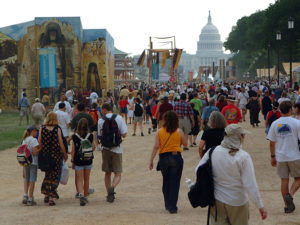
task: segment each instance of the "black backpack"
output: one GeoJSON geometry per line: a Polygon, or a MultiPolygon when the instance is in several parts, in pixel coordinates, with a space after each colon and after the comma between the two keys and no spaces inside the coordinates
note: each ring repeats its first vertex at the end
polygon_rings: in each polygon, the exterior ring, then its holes
{"type": "Polygon", "coordinates": [[[196,183],[191,187],[189,192],[188,193],[188,197],[191,204],[193,208],[195,208],[199,206],[202,208],[209,206],[208,211],[207,220],[207,224],[209,225],[210,207],[215,205],[214,188],[214,184],[212,171],[211,156],[213,152],[216,147],[213,147],[210,149],[208,161],[206,162],[198,168],[197,172],[197,176],[196,183]]]}
{"type": "Polygon", "coordinates": [[[118,125],[115,119],[116,119],[117,115],[115,114],[113,114],[111,118],[108,118],[104,116],[102,118],[104,121],[103,125],[102,130],[101,138],[100,138],[102,146],[105,148],[111,148],[116,147],[121,145],[122,139],[121,134],[119,130],[118,125]]]}
{"type": "Polygon", "coordinates": [[[141,117],[143,114],[143,110],[141,106],[139,105],[141,104],[135,104],[134,116],[135,115],[137,117],[141,117]]]}

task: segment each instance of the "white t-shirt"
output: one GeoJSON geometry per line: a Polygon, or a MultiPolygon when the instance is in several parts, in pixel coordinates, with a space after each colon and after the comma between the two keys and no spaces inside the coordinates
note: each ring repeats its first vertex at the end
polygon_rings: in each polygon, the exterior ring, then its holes
{"type": "Polygon", "coordinates": [[[93,92],[90,94],[91,104],[96,103],[97,103],[98,95],[96,92],[93,92]]]}
{"type": "MultiPolygon", "coordinates": [[[[212,165],[214,184],[214,189],[215,198],[220,201],[226,204],[233,206],[240,206],[246,204],[248,201],[248,193],[257,207],[262,209],[263,205],[257,184],[252,159],[248,153],[241,149],[233,156],[229,154],[229,149],[225,148],[221,146],[217,146],[212,155],[212,165]]],[[[196,168],[195,172],[197,172],[198,168],[208,160],[210,149],[200,161],[196,168]]]]}
{"type": "Polygon", "coordinates": [[[29,137],[25,138],[25,140],[23,140],[22,144],[27,144],[29,150],[30,150],[32,157],[32,165],[38,165],[38,156],[34,156],[32,152],[34,148],[35,147],[39,145],[38,140],[35,138],[31,136],[27,136],[29,137]]]}
{"type": "MultiPolygon", "coordinates": [[[[127,133],[128,131],[128,129],[124,120],[120,115],[117,115],[116,119],[115,119],[117,123],[118,127],[120,131],[120,134],[123,135],[127,133]]],[[[98,120],[98,136],[101,136],[102,134],[102,130],[104,122],[104,118],[103,120],[102,118],[98,120]]],[[[123,152],[122,144],[120,144],[120,146],[115,147],[110,150],[111,151],[118,154],[122,154],[123,152]]],[[[113,114],[111,113],[109,113],[105,115],[107,118],[111,118],[113,114]]]]}
{"type": "Polygon", "coordinates": [[[240,92],[238,95],[238,99],[240,100],[239,104],[241,105],[245,105],[249,102],[248,101],[249,96],[247,92],[240,92]]]}
{"type": "Polygon", "coordinates": [[[62,131],[64,137],[68,137],[69,135],[69,130],[67,125],[70,123],[70,118],[68,114],[67,113],[60,110],[58,110],[57,112],[56,110],[57,117],[58,115],[59,126],[61,127],[62,131]]]}
{"type": "Polygon", "coordinates": [[[61,103],[65,103],[66,109],[66,113],[70,114],[72,110],[70,103],[66,101],[60,102],[62,101],[60,101],[56,103],[54,108],[53,111],[55,112],[59,110],[59,104],[61,103]]]}
{"type": "Polygon", "coordinates": [[[271,126],[268,134],[267,137],[270,141],[276,142],[276,147],[275,145],[276,153],[276,160],[279,162],[285,162],[299,160],[300,158],[300,153],[298,145],[298,140],[300,140],[300,121],[294,118],[290,117],[280,117],[280,118],[274,121],[271,126]]]}

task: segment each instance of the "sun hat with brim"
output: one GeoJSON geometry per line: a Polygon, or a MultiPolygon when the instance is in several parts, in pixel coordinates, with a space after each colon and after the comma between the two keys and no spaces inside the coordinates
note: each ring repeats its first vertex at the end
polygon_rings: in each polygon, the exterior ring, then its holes
{"type": "Polygon", "coordinates": [[[36,130],[40,130],[36,127],[38,126],[33,125],[31,126],[30,126],[26,129],[31,132],[31,131],[36,130]]]}
{"type": "Polygon", "coordinates": [[[228,125],[225,129],[226,136],[230,137],[229,136],[237,135],[246,134],[250,134],[250,132],[242,128],[240,125],[236,124],[232,124],[228,125]]]}
{"type": "Polygon", "coordinates": [[[35,102],[39,102],[41,100],[39,98],[35,98],[35,102]]]}

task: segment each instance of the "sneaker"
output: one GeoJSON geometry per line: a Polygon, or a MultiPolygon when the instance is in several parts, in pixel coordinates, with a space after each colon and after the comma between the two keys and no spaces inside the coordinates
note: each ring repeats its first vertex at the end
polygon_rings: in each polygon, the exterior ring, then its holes
{"type": "Polygon", "coordinates": [[[148,133],[150,136],[151,132],[151,128],[148,128],[148,133]]]}
{"type": "Polygon", "coordinates": [[[198,146],[197,145],[194,141],[193,144],[194,146],[198,146]]]}
{"type": "Polygon", "coordinates": [[[133,135],[132,133],[132,136],[136,136],[135,132],[133,135]]]}
{"type": "Polygon", "coordinates": [[[26,205],[28,201],[28,196],[23,196],[22,204],[26,205]]]}
{"type": "Polygon", "coordinates": [[[285,197],[285,199],[287,206],[287,210],[288,212],[285,213],[290,213],[294,211],[295,210],[295,206],[293,201],[293,197],[289,194],[288,193],[285,197]]]}
{"type": "Polygon", "coordinates": [[[116,192],[115,194],[114,189],[112,186],[111,188],[110,186],[109,191],[107,198],[107,202],[113,203],[115,198],[115,197],[116,192]]]}
{"type": "Polygon", "coordinates": [[[93,188],[89,188],[88,192],[88,196],[89,195],[94,193],[94,189],[93,188]]]}
{"type": "Polygon", "coordinates": [[[141,136],[144,136],[143,132],[142,134],[141,132],[141,136]]]}
{"type": "Polygon", "coordinates": [[[33,197],[32,200],[28,200],[26,205],[29,206],[34,206],[38,204],[34,201],[33,197]]]}
{"type": "Polygon", "coordinates": [[[80,206],[84,206],[88,203],[88,199],[85,197],[80,197],[80,206]]]}

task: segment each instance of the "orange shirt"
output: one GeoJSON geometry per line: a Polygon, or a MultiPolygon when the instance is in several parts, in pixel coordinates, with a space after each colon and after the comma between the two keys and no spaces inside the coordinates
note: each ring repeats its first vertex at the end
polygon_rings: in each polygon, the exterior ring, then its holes
{"type": "Polygon", "coordinates": [[[161,128],[159,131],[158,135],[159,137],[159,154],[169,152],[181,152],[181,137],[177,130],[171,134],[167,132],[165,128],[161,128]]]}

